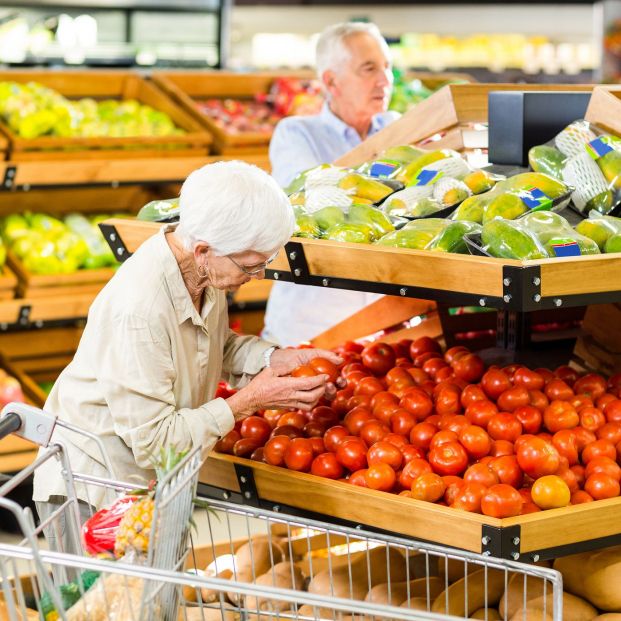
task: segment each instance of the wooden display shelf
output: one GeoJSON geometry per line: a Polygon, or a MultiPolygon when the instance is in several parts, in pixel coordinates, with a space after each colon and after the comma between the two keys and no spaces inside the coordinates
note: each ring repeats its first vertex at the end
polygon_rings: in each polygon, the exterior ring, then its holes
{"type": "Polygon", "coordinates": [[[28,271],[21,261],[10,249],[7,253],[7,263],[17,277],[19,296],[25,298],[35,298],[74,294],[91,294],[96,295],[116,272],[112,267],[97,269],[81,269],[72,273],[50,274],[34,274],[28,271]]]}
{"type": "Polygon", "coordinates": [[[621,86],[598,86],[594,88],[585,117],[585,119],[602,127],[606,130],[621,136],[621,86]]]}
{"type": "Polygon", "coordinates": [[[87,318],[89,308],[97,294],[96,292],[88,292],[84,293],[59,293],[53,296],[24,298],[0,301],[0,324],[2,331],[14,327],[28,327],[32,324],[37,327],[47,323],[67,321],[73,321],[87,318]]]}
{"type": "MultiPolygon", "coordinates": [[[[494,307],[520,311],[529,311],[621,300],[621,254],[608,254],[526,261],[509,260],[488,257],[415,250],[321,240],[293,238],[268,269],[268,277],[277,280],[293,280],[298,283],[347,289],[365,290],[394,295],[494,307]]],[[[118,257],[126,258],[159,229],[159,224],[127,219],[111,219],[102,223],[106,240],[114,233],[118,257]]]]}
{"type": "Polygon", "coordinates": [[[152,76],[152,81],[211,133],[214,138],[213,151],[222,154],[246,154],[267,152],[272,132],[242,132],[235,134],[228,131],[197,108],[197,101],[201,100],[230,98],[246,100],[251,100],[258,94],[267,94],[274,80],[279,77],[289,77],[309,79],[314,77],[313,72],[264,72],[248,73],[196,71],[178,71],[174,72],[155,72],[152,76]]]}
{"type": "MultiPolygon", "coordinates": [[[[32,462],[36,456],[38,450],[38,446],[14,435],[10,435],[0,441],[0,472],[5,473],[21,470],[32,462]]],[[[16,378],[20,382],[26,403],[40,407],[45,403],[46,395],[34,380],[26,373],[15,367],[3,357],[0,356],[0,368],[9,375],[16,378]]]]}
{"type": "Polygon", "coordinates": [[[396,121],[367,139],[335,162],[339,166],[355,167],[364,162],[375,158],[389,146],[411,144],[431,149],[450,148],[460,150],[472,148],[487,148],[487,136],[484,130],[477,132],[475,125],[488,123],[488,93],[494,91],[591,91],[594,85],[499,84],[455,84],[446,86],[415,106],[396,121]]]}
{"type": "Polygon", "coordinates": [[[268,509],[278,505],[278,510],[316,514],[410,537],[470,551],[526,561],[548,558],[570,553],[576,546],[596,548],[607,544],[605,538],[621,537],[621,522],[617,519],[621,508],[621,498],[612,499],[505,519],[498,519],[356,486],[241,458],[212,452],[201,470],[200,479],[199,493],[221,498],[232,497],[251,504],[259,502],[268,509]],[[240,483],[239,475],[245,475],[246,483],[240,483]]]}
{"type": "Polygon", "coordinates": [[[62,71],[54,72],[33,70],[23,71],[0,71],[0,81],[13,81],[23,83],[34,81],[53,89],[69,99],[89,98],[123,100],[134,99],[169,115],[177,127],[184,130],[184,134],[167,136],[121,137],[69,137],[43,136],[31,139],[24,139],[15,134],[4,122],[0,120],[0,129],[9,140],[10,159],[14,161],[37,160],[99,158],[104,152],[106,157],[128,158],[147,157],[159,157],[168,159],[177,157],[207,155],[212,138],[195,119],[173,102],[163,93],[137,74],[126,71],[62,71]]]}
{"type": "Polygon", "coordinates": [[[6,265],[0,269],[0,301],[13,299],[15,296],[18,283],[18,279],[12,270],[6,265]]]}
{"type": "Polygon", "coordinates": [[[162,157],[149,158],[136,156],[132,159],[110,158],[107,153],[100,151],[97,159],[80,159],[74,154],[73,159],[44,161],[10,161],[0,162],[0,187],[6,190],[18,188],[29,189],[39,187],[93,185],[110,185],[183,181],[193,171],[207,164],[224,160],[241,159],[269,171],[270,167],[267,154],[254,154],[235,157],[231,156],[211,156],[166,158],[162,157]]]}

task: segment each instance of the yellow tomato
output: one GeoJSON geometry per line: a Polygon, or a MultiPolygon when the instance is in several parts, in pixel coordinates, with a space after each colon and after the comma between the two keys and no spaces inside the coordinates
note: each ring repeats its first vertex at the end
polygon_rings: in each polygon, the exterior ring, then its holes
{"type": "Polygon", "coordinates": [[[568,485],[561,477],[554,475],[547,475],[536,480],[532,487],[531,492],[532,499],[535,504],[542,509],[550,509],[564,507],[570,504],[571,494],[568,485]]]}

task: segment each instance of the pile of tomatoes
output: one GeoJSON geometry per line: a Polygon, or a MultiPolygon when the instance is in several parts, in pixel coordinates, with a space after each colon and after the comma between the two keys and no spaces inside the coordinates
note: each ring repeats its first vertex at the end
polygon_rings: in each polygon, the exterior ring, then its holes
{"type": "Polygon", "coordinates": [[[335,350],[345,359],[340,368],[321,358],[293,372],[297,376],[327,373],[339,389],[334,400],[317,406],[311,412],[267,410],[245,419],[216,445],[216,450],[331,479],[500,518],[615,497],[620,494],[621,466],[621,374],[607,380],[595,373],[580,374],[567,365],[553,371],[541,368],[533,370],[520,365],[486,368],[481,358],[460,345],[443,352],[437,341],[426,337],[392,344],[377,342],[364,347],[350,342],[335,350]]]}

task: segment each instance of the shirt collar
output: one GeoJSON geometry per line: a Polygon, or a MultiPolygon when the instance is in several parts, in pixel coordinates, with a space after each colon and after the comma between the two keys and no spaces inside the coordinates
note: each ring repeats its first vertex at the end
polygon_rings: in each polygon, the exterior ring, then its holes
{"type": "MultiPolygon", "coordinates": [[[[332,112],[327,101],[323,104],[320,116],[323,121],[344,136],[349,137],[352,135],[360,138],[356,130],[350,126],[332,112]]],[[[381,114],[375,114],[371,120],[371,124],[368,135],[370,135],[382,129],[381,114]]]]}
{"type": "MultiPolygon", "coordinates": [[[[181,324],[190,318],[195,325],[203,327],[204,322],[193,303],[184,282],[176,259],[165,237],[165,233],[176,230],[178,223],[164,224],[158,234],[158,243],[160,252],[161,264],[178,322],[181,324]]],[[[214,305],[216,298],[212,287],[208,287],[205,291],[205,298],[202,312],[206,316],[209,308],[214,305]]]]}

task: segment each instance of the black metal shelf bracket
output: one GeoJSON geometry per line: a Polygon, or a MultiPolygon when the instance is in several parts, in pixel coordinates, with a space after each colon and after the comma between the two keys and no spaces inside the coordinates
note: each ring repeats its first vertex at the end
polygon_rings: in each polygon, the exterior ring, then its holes
{"type": "Polygon", "coordinates": [[[285,246],[285,251],[290,267],[292,281],[297,284],[306,285],[312,284],[310,280],[310,276],[309,269],[305,254],[304,247],[300,242],[288,242],[285,246]]]}
{"type": "Polygon", "coordinates": [[[235,463],[234,466],[244,504],[247,504],[256,507],[260,507],[260,501],[254,478],[253,469],[247,466],[235,463]]]}
{"type": "Polygon", "coordinates": [[[122,262],[128,259],[131,255],[124,243],[121,237],[114,226],[102,223],[100,223],[99,227],[104,237],[112,250],[117,261],[122,262]]]}
{"type": "Polygon", "coordinates": [[[16,173],[17,171],[16,166],[7,166],[5,170],[4,176],[2,184],[2,190],[12,190],[14,186],[15,182],[16,173]]]}
{"type": "Polygon", "coordinates": [[[517,561],[521,559],[520,546],[520,534],[521,530],[519,525],[507,527],[496,527],[488,525],[482,525],[481,551],[484,556],[489,556],[517,561]]]}

